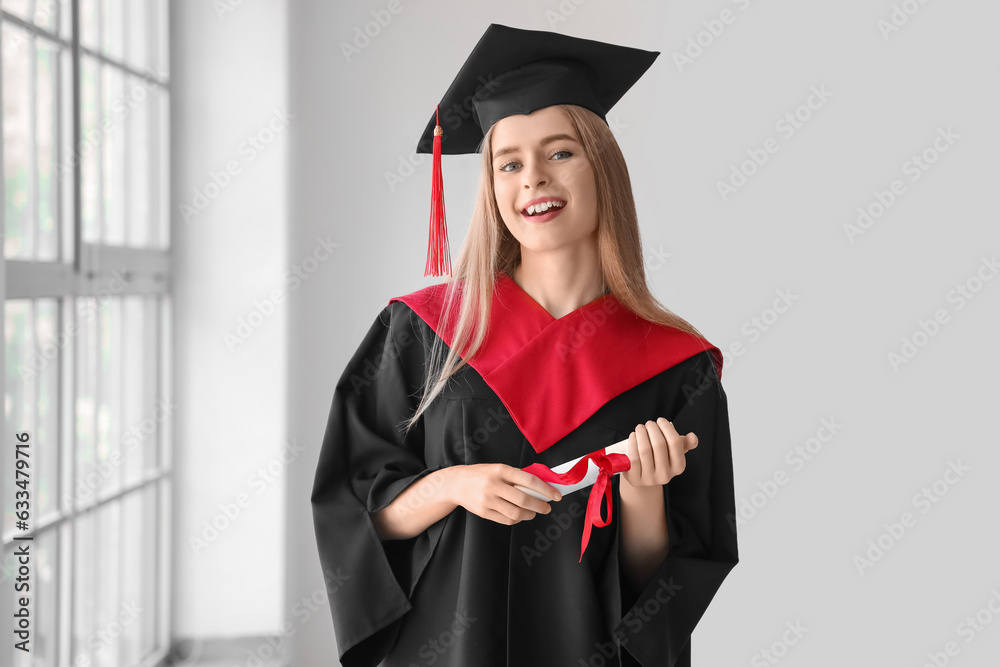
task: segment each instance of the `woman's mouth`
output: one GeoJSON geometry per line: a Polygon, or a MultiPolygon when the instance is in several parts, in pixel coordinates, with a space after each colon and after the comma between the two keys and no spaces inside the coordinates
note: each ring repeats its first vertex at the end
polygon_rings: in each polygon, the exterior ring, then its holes
{"type": "Polygon", "coordinates": [[[544,222],[552,219],[561,213],[566,206],[566,202],[556,202],[546,202],[538,207],[533,206],[521,211],[521,214],[526,221],[536,223],[544,222]]]}

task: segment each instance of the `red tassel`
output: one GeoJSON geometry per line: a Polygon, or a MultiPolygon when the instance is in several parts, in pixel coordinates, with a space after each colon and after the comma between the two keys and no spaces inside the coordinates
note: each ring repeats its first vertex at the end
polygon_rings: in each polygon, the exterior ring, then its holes
{"type": "Polygon", "coordinates": [[[424,276],[441,276],[446,274],[451,275],[451,264],[446,221],[443,190],[443,180],[441,166],[441,138],[443,131],[439,123],[439,115],[436,107],[436,124],[433,142],[433,165],[431,206],[429,228],[428,253],[424,276]]]}

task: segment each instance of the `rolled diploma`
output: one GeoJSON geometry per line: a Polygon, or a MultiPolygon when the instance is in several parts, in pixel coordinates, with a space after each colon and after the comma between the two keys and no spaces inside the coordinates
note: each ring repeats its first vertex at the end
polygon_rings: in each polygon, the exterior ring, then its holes
{"type": "MultiPolygon", "coordinates": [[[[572,484],[546,483],[560,491],[564,499],[568,494],[592,485],[596,482],[600,469],[591,459],[588,463],[588,469],[586,474],[578,483],[572,484]]],[[[628,438],[608,446],[603,450],[605,454],[617,453],[628,455],[628,438]]],[[[564,473],[571,469],[583,456],[551,468],[556,473],[564,473]]],[[[551,498],[542,495],[531,489],[515,484],[514,486],[534,497],[546,502],[554,502],[551,498]]]]}

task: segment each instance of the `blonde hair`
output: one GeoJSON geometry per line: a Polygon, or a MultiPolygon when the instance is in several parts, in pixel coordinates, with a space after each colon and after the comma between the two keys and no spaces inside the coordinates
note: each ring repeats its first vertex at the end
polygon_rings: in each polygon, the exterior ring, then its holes
{"type": "MultiPolygon", "coordinates": [[[[450,377],[475,356],[485,338],[497,271],[511,276],[520,261],[520,244],[507,230],[496,202],[493,177],[492,134],[494,125],[485,133],[481,146],[481,171],[474,209],[468,232],[456,259],[451,277],[445,281],[446,289],[442,318],[452,310],[456,294],[461,294],[458,313],[448,354],[441,368],[437,367],[445,345],[436,335],[428,364],[423,396],[413,416],[405,421],[407,433],[444,387],[450,377]]],[[[575,129],[594,172],[598,213],[598,255],[604,290],[609,290],[620,303],[641,318],[704,338],[696,328],[661,304],[652,294],[647,286],[634,198],[624,157],[608,125],[596,114],[578,105],[554,105],[564,112],[575,129]]]]}

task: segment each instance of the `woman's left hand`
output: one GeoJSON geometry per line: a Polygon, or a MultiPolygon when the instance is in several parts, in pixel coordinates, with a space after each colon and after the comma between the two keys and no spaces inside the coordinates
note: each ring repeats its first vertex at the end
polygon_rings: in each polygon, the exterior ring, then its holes
{"type": "Polygon", "coordinates": [[[631,469],[620,473],[623,482],[635,487],[652,487],[665,485],[674,477],[685,470],[685,453],[698,445],[698,437],[692,432],[680,436],[671,422],[662,417],[655,422],[651,420],[637,426],[634,432],[629,435],[628,455],[631,462],[631,469]]]}

